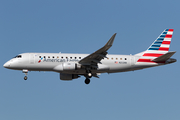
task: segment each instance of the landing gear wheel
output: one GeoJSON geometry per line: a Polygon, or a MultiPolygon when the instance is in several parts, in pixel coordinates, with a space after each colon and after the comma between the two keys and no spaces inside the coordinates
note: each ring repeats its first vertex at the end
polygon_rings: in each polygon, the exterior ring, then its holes
{"type": "Polygon", "coordinates": [[[27,76],[26,77],[25,75],[24,80],[27,80],[27,76]]]}
{"type": "Polygon", "coordinates": [[[86,78],[85,80],[85,84],[89,84],[90,83],[90,79],[86,78]]]}

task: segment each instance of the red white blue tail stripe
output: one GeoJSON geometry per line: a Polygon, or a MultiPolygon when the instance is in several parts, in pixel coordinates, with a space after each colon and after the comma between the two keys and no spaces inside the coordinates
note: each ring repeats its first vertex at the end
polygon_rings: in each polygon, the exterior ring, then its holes
{"type": "Polygon", "coordinates": [[[156,63],[152,61],[154,59],[161,56],[162,55],[168,52],[169,50],[170,45],[173,33],[173,29],[165,29],[160,35],[153,43],[143,54],[137,62],[141,62],[156,63]]]}

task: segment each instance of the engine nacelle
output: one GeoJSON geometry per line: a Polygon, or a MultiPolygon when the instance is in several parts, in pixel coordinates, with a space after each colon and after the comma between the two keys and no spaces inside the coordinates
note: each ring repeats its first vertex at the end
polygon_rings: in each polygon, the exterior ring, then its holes
{"type": "Polygon", "coordinates": [[[81,77],[76,74],[72,74],[60,73],[60,79],[63,80],[70,80],[80,78],[78,77],[81,77]]]}
{"type": "Polygon", "coordinates": [[[77,69],[77,65],[78,64],[69,62],[67,63],[63,63],[63,70],[76,70],[77,69]]]}
{"type": "Polygon", "coordinates": [[[81,68],[81,65],[77,63],[69,62],[65,63],[59,65],[55,67],[54,68],[55,71],[63,71],[76,70],[81,68]]]}

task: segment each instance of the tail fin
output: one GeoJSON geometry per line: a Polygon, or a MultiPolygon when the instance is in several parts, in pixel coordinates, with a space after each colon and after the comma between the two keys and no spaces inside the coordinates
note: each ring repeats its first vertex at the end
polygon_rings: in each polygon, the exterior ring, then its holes
{"type": "Polygon", "coordinates": [[[171,42],[173,31],[173,29],[165,29],[161,34],[154,42],[148,49],[148,51],[153,51],[151,50],[155,51],[157,50],[160,51],[169,51],[169,47],[171,42]]]}
{"type": "Polygon", "coordinates": [[[149,62],[153,63],[156,62],[152,60],[155,59],[156,59],[156,58],[161,56],[167,53],[168,53],[172,37],[173,33],[173,29],[165,29],[160,35],[147,50],[145,52],[144,51],[142,55],[137,62],[149,62]]]}

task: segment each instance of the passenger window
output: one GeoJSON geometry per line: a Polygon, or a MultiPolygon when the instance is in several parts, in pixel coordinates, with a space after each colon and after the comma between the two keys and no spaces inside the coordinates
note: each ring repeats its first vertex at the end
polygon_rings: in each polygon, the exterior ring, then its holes
{"type": "Polygon", "coordinates": [[[69,58],[72,59],[72,57],[69,58]]]}
{"type": "Polygon", "coordinates": [[[64,58],[62,57],[61,57],[62,59],[64,58]]]}
{"type": "Polygon", "coordinates": [[[51,57],[54,58],[54,57],[55,56],[51,57]]]}
{"type": "Polygon", "coordinates": [[[107,58],[108,60],[110,59],[108,58],[107,58]]]}
{"type": "Polygon", "coordinates": [[[76,56],[75,59],[77,58],[76,56]]]}
{"type": "Polygon", "coordinates": [[[122,60],[122,58],[119,59],[122,60]]]}
{"type": "Polygon", "coordinates": [[[56,57],[59,58],[59,56],[56,57]]]}
{"type": "Polygon", "coordinates": [[[47,57],[50,58],[50,56],[47,57]]]}
{"type": "Polygon", "coordinates": [[[78,58],[81,59],[81,57],[78,58]]]}
{"type": "Polygon", "coordinates": [[[115,59],[118,60],[118,58],[115,59]]]}
{"type": "Polygon", "coordinates": [[[124,59],[127,60],[127,58],[124,59]]]}
{"type": "Polygon", "coordinates": [[[68,57],[65,58],[68,59],[68,57]]]}
{"type": "Polygon", "coordinates": [[[46,58],[45,55],[44,58],[46,58]]]}
{"type": "Polygon", "coordinates": [[[38,57],[41,58],[41,56],[38,57]]]}
{"type": "Polygon", "coordinates": [[[114,59],[112,58],[111,58],[112,60],[114,59]]]}

